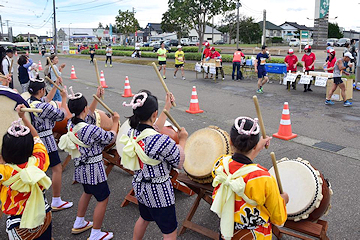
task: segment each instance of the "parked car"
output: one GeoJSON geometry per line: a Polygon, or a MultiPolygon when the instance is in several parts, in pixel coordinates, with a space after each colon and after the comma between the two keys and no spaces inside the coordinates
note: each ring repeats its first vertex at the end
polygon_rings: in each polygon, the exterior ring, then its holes
{"type": "Polygon", "coordinates": [[[189,38],[181,38],[180,41],[181,45],[185,46],[189,46],[189,41],[190,43],[189,38]]]}
{"type": "Polygon", "coordinates": [[[327,39],[327,44],[330,43],[330,46],[334,47],[335,45],[338,41],[338,39],[336,38],[329,38],[331,39],[327,39]]]}
{"type": "Polygon", "coordinates": [[[160,44],[160,41],[153,41],[149,43],[149,47],[152,47],[157,44],[160,44]]]}
{"type": "Polygon", "coordinates": [[[312,46],[313,44],[313,39],[301,39],[301,45],[304,46],[308,45],[312,46]]]}
{"type": "Polygon", "coordinates": [[[150,42],[149,44],[149,42],[144,42],[143,45],[143,47],[149,47],[150,42]]]}
{"type": "Polygon", "coordinates": [[[348,38],[343,38],[339,39],[339,40],[336,44],[336,46],[341,47],[345,46],[346,43],[349,43],[350,45],[350,39],[348,38]]]}
{"type": "Polygon", "coordinates": [[[190,41],[189,44],[189,46],[199,46],[199,41],[190,41]]]}
{"type": "Polygon", "coordinates": [[[226,43],[222,40],[218,40],[213,43],[216,45],[221,45],[226,43]]]}
{"type": "Polygon", "coordinates": [[[172,39],[171,41],[170,39],[170,42],[169,46],[178,46],[179,44],[178,40],[176,39],[172,39]]]}
{"type": "Polygon", "coordinates": [[[291,40],[290,38],[289,46],[292,47],[297,47],[301,44],[300,43],[299,39],[293,38],[291,40]]]}
{"type": "MultiPolygon", "coordinates": [[[[153,51],[154,53],[158,51],[158,49],[162,46],[159,44],[155,44],[153,47],[153,51]]],[[[165,44],[165,49],[168,50],[166,51],[170,53],[171,51],[171,47],[165,44]]]]}

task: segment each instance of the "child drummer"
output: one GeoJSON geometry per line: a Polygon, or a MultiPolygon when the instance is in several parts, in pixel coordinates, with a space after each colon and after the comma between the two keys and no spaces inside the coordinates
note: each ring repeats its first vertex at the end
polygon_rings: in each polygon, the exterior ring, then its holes
{"type": "MultiPolygon", "coordinates": [[[[54,128],[55,122],[64,120],[65,116],[63,109],[55,108],[50,102],[55,94],[57,89],[54,86],[46,97],[45,96],[46,91],[44,79],[37,78],[35,79],[31,79],[28,90],[31,96],[28,100],[29,103],[32,108],[43,109],[42,113],[38,113],[34,114],[34,120],[33,125],[38,132],[40,137],[47,149],[50,160],[50,166],[52,170],[52,175],[53,187],[52,185],[53,196],[51,206],[54,211],[64,210],[73,206],[72,202],[63,201],[61,198],[62,172],[62,167],[60,158],[58,153],[57,144],[53,135],[52,129],[54,128]]],[[[66,106],[66,91],[61,91],[62,101],[61,106],[66,106]]],[[[56,83],[59,84],[59,78],[56,83]]]]}
{"type": "MultiPolygon", "coordinates": [[[[71,113],[75,116],[68,121],[68,133],[64,135],[60,138],[59,147],[69,153],[73,159],[75,165],[74,180],[82,184],[84,191],[79,201],[78,206],[77,216],[72,229],[72,234],[78,234],[92,228],[89,240],[107,240],[113,238],[113,232],[102,232],[101,228],[109,198],[110,192],[107,182],[107,177],[103,161],[102,152],[105,147],[115,141],[117,128],[119,123],[119,115],[115,112],[112,118],[113,124],[110,131],[106,131],[95,125],[96,121],[94,113],[98,102],[94,99],[88,108],[86,98],[80,93],[73,94],[72,87],[70,87],[71,94],[69,98],[68,106],[71,113]],[[85,221],[84,219],[90,200],[93,195],[97,201],[93,216],[93,222],[85,221]]],[[[103,89],[99,87],[96,94],[100,98],[103,94],[103,89]]]]}
{"type": "MultiPolygon", "coordinates": [[[[134,177],[132,183],[139,206],[140,216],[134,227],[133,240],[142,240],[149,222],[154,221],[160,229],[163,235],[164,239],[176,239],[177,233],[177,223],[175,209],[175,198],[173,188],[169,174],[172,167],[181,168],[185,157],[183,151],[188,134],[183,127],[179,132],[179,146],[167,135],[160,134],[156,129],[160,129],[164,124],[166,118],[164,113],[161,114],[158,120],[154,126],[158,113],[158,103],[157,98],[148,91],[142,91],[134,96],[130,104],[123,105],[133,107],[133,116],[130,117],[130,124],[131,128],[127,135],[123,135],[119,141],[124,144],[122,162],[123,166],[135,171],[134,177]]],[[[169,111],[173,94],[169,93],[166,98],[166,104],[165,109],[169,111]]]]}
{"type": "MultiPolygon", "coordinates": [[[[43,192],[51,186],[51,180],[45,173],[49,165],[49,158],[45,147],[35,129],[20,109],[26,106],[22,104],[16,108],[20,118],[18,121],[14,121],[3,137],[1,149],[1,155],[6,164],[0,164],[0,193],[1,208],[8,217],[6,221],[6,231],[9,239],[51,239],[52,235],[52,221],[51,208],[47,203],[46,199],[43,192]],[[20,123],[22,119],[25,126],[20,123]],[[24,182],[24,176],[28,177],[24,182]]],[[[4,233],[2,233],[2,239],[6,238],[4,233]]]]}
{"type": "Polygon", "coordinates": [[[213,194],[213,203],[210,209],[219,215],[221,219],[220,225],[221,231],[220,239],[241,239],[246,236],[253,237],[248,239],[267,240],[272,239],[272,235],[271,224],[282,225],[287,220],[286,205],[289,199],[286,193],[280,194],[275,178],[270,175],[266,168],[252,162],[262,149],[267,145],[269,145],[271,137],[264,138],[260,137],[260,130],[257,118],[253,119],[246,117],[238,117],[231,129],[230,134],[231,144],[234,154],[220,157],[215,163],[213,171],[213,185],[215,188],[213,194]],[[234,222],[234,225],[227,223],[234,222]]]}

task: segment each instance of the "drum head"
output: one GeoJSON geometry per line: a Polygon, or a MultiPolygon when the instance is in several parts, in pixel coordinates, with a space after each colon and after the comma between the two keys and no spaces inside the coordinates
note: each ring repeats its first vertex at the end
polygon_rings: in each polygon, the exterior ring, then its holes
{"type": "MultiPolygon", "coordinates": [[[[2,145],[2,140],[5,133],[6,133],[12,122],[19,119],[18,113],[15,110],[16,104],[17,106],[17,101],[13,99],[12,98],[1,94],[0,97],[0,106],[1,104],[0,113],[1,117],[0,126],[0,148],[2,145]]],[[[1,91],[12,93],[13,96],[19,96],[20,98],[20,95],[10,90],[5,90],[2,88],[0,88],[1,91]]],[[[31,118],[29,113],[25,113],[25,115],[31,122],[31,118]]],[[[22,103],[25,103],[25,99],[24,102],[22,103]]]]}
{"type": "Polygon", "coordinates": [[[190,136],[186,142],[185,149],[185,161],[183,166],[185,171],[192,177],[195,179],[198,178],[198,179],[205,178],[211,176],[211,172],[213,168],[214,163],[221,155],[228,154],[230,150],[229,148],[229,144],[226,133],[220,129],[209,128],[205,128],[199,130],[195,132],[190,136]]]}
{"type": "Polygon", "coordinates": [[[127,135],[127,134],[130,129],[131,128],[129,124],[129,120],[126,120],[121,126],[118,132],[116,142],[116,149],[120,157],[122,157],[122,156],[124,145],[119,142],[122,135],[127,135]]]}
{"type": "MultiPolygon", "coordinates": [[[[315,169],[311,167],[309,163],[305,161],[289,160],[279,161],[277,165],[278,167],[280,177],[284,192],[288,193],[289,197],[289,201],[286,206],[289,220],[291,220],[299,217],[299,216],[308,214],[314,210],[310,208],[312,208],[316,200],[320,197],[321,193],[321,187],[315,169]]],[[[275,177],[274,169],[272,167],[269,171],[271,175],[275,177]]]]}
{"type": "Polygon", "coordinates": [[[26,102],[31,96],[29,92],[28,92],[23,92],[21,95],[24,99],[26,102]]]}

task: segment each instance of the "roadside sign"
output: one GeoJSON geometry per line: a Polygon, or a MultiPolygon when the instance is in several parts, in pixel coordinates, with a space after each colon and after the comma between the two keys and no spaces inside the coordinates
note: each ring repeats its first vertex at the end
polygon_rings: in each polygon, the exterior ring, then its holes
{"type": "Polygon", "coordinates": [[[306,39],[309,38],[309,31],[301,31],[301,37],[302,39],[306,39]]]}

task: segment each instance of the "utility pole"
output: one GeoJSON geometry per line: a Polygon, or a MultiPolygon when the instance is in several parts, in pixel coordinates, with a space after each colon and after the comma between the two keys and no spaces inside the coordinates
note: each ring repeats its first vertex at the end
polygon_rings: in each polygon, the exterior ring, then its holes
{"type": "Polygon", "coordinates": [[[214,15],[212,18],[212,44],[214,44],[214,15]]]}
{"type": "MultiPolygon", "coordinates": [[[[137,32],[136,34],[137,30],[135,30],[134,37],[134,46],[135,46],[137,39],[137,32]]],[[[132,11],[133,9],[133,15],[135,19],[135,9],[133,6],[132,11]]]]}
{"type": "Polygon", "coordinates": [[[2,41],[4,39],[3,36],[3,27],[1,15],[0,16],[1,31],[1,35],[2,41]]]}
{"type": "Polygon", "coordinates": [[[54,42],[55,54],[57,54],[57,38],[56,23],[56,13],[55,0],[53,0],[53,18],[54,30],[53,28],[54,33],[53,38],[54,42]]]}
{"type": "Polygon", "coordinates": [[[9,20],[5,20],[7,25],[8,37],[8,41],[10,39],[9,30],[9,20]]]}
{"type": "Polygon", "coordinates": [[[262,44],[263,46],[266,45],[266,11],[264,8],[263,13],[263,29],[262,44]]]}
{"type": "MultiPolygon", "coordinates": [[[[242,4],[238,1],[240,0],[237,0],[237,7],[236,5],[237,9],[237,24],[236,39],[236,48],[239,49],[239,9],[241,5],[242,4]]],[[[231,35],[230,37],[230,42],[231,40],[231,35]]]]}

